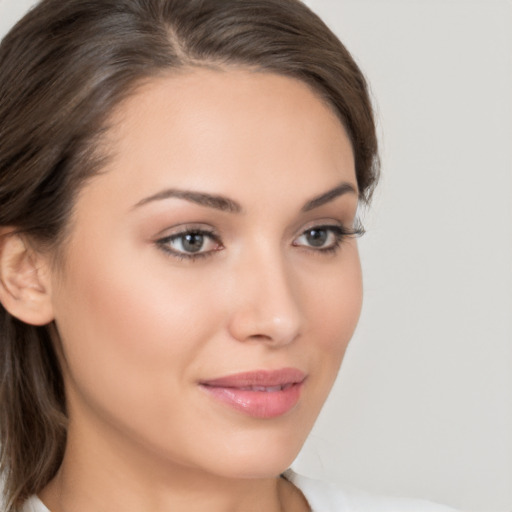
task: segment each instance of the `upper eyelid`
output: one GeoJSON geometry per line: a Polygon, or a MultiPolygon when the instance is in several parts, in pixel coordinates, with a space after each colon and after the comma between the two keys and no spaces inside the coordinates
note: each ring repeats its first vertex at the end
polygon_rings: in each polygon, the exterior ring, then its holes
{"type": "Polygon", "coordinates": [[[214,237],[221,238],[218,232],[216,229],[209,225],[198,223],[185,223],[177,226],[165,228],[166,229],[162,230],[153,237],[156,240],[169,239],[167,238],[177,237],[192,232],[197,232],[214,237]]]}
{"type": "Polygon", "coordinates": [[[337,225],[329,224],[331,225],[322,224],[314,225],[301,231],[299,235],[294,238],[294,246],[296,240],[304,236],[309,232],[315,230],[319,230],[330,231],[338,239],[342,238],[346,236],[350,236],[352,234],[350,230],[341,225],[337,225]]]}
{"type": "MultiPolygon", "coordinates": [[[[206,228],[192,225],[180,225],[175,231],[159,237],[155,241],[158,246],[170,255],[178,259],[192,261],[197,259],[210,257],[219,250],[225,248],[221,237],[214,228],[210,227],[206,228]],[[211,238],[211,240],[220,245],[217,249],[204,251],[193,253],[182,252],[166,246],[169,241],[194,232],[211,238]]],[[[364,234],[364,230],[357,220],[352,223],[349,229],[341,222],[332,220],[329,222],[316,222],[312,223],[307,227],[304,226],[293,238],[292,245],[303,248],[303,244],[295,244],[296,240],[302,236],[310,230],[317,229],[326,229],[335,232],[336,242],[333,246],[316,248],[312,247],[310,248],[313,252],[322,253],[337,251],[344,238],[358,236],[364,234]]]]}
{"type": "MultiPolygon", "coordinates": [[[[183,223],[183,224],[162,230],[154,238],[156,241],[180,236],[192,232],[200,233],[219,241],[223,238],[218,230],[211,225],[200,223],[183,223]]],[[[309,230],[317,228],[322,228],[326,229],[333,228],[340,228],[355,235],[359,235],[364,233],[364,229],[358,218],[348,224],[338,220],[330,219],[322,219],[309,222],[303,225],[298,229],[294,229],[294,233],[291,237],[295,238],[302,235],[309,230]]]]}
{"type": "Polygon", "coordinates": [[[210,230],[198,229],[199,228],[191,229],[185,229],[156,238],[155,243],[157,247],[171,257],[181,260],[187,260],[191,261],[210,256],[215,252],[223,248],[222,240],[210,230]],[[212,249],[205,251],[193,252],[181,251],[170,247],[170,242],[185,236],[187,233],[197,233],[210,238],[211,242],[216,243],[219,247],[213,250],[212,249]]]}
{"type": "MultiPolygon", "coordinates": [[[[168,242],[176,240],[185,236],[190,233],[196,233],[202,236],[210,238],[211,241],[220,246],[223,247],[223,243],[220,237],[213,232],[205,230],[195,229],[186,230],[169,234],[156,239],[156,243],[160,245],[164,245],[168,242]]],[[[211,250],[209,251],[199,252],[194,254],[198,255],[202,254],[204,255],[210,252],[215,252],[211,250]]],[[[182,253],[173,249],[170,249],[171,252],[182,253]]],[[[194,253],[190,253],[192,256],[194,253]]]]}
{"type": "Polygon", "coordinates": [[[344,222],[338,219],[328,218],[312,221],[302,225],[299,229],[295,231],[295,236],[299,236],[308,231],[312,229],[319,228],[330,229],[328,228],[337,229],[341,229],[348,233],[354,231],[358,231],[359,227],[361,224],[358,219],[353,220],[349,222],[344,222]]]}

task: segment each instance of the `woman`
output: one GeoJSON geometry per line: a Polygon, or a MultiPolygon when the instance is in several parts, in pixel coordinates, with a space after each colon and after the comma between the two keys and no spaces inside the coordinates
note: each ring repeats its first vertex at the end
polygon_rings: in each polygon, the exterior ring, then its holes
{"type": "MultiPolygon", "coordinates": [[[[361,303],[361,275],[355,236],[361,232],[356,215],[358,204],[369,200],[378,175],[377,142],[365,80],[344,47],[316,16],[297,0],[43,0],[6,36],[0,49],[0,249],[2,457],[7,512],[147,511],[207,511],[411,510],[412,504],[350,496],[284,471],[295,458],[327,397],[358,319],[361,303]]],[[[415,510],[439,510],[417,502],[415,510]]]]}

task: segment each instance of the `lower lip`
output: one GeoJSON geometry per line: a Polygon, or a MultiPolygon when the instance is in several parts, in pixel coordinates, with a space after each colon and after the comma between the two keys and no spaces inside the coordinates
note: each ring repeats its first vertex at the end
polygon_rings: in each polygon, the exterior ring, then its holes
{"type": "Polygon", "coordinates": [[[275,418],[284,415],[295,407],[299,400],[302,387],[302,383],[296,383],[287,388],[279,391],[251,391],[228,387],[221,387],[202,385],[202,388],[206,390],[214,398],[251,417],[265,419],[275,418]]]}

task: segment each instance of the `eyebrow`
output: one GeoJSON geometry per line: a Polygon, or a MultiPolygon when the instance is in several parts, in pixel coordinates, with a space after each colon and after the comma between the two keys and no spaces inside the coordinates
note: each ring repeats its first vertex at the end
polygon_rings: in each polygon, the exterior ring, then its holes
{"type": "Polygon", "coordinates": [[[224,211],[231,213],[242,213],[242,208],[240,204],[224,196],[192,191],[175,189],[167,189],[157,193],[138,202],[134,207],[137,208],[150,202],[172,198],[182,199],[199,205],[224,211]]]}
{"type": "MultiPolygon", "coordinates": [[[[172,188],[163,190],[136,203],[134,209],[152,202],[173,198],[181,199],[203,206],[231,213],[240,213],[244,210],[239,203],[231,199],[221,195],[215,195],[206,193],[172,188]]],[[[338,186],[309,200],[301,209],[302,212],[307,212],[323,205],[339,197],[348,193],[353,194],[357,194],[356,188],[348,182],[344,182],[338,186]]]]}
{"type": "Polygon", "coordinates": [[[357,194],[356,188],[351,184],[347,182],[343,182],[338,186],[314,198],[309,201],[302,207],[301,212],[307,212],[314,209],[319,207],[335,199],[340,196],[347,194],[357,194]]]}

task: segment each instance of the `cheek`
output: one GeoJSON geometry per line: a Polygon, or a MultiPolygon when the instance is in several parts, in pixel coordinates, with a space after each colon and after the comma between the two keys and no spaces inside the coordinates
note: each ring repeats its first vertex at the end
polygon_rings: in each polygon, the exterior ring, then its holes
{"type": "Polygon", "coordinates": [[[348,344],[355,330],[360,315],[362,303],[362,276],[357,247],[355,243],[345,251],[342,264],[336,269],[331,269],[329,275],[317,280],[321,285],[316,286],[317,293],[311,294],[312,284],[306,284],[304,292],[308,321],[304,344],[309,343],[312,348],[310,358],[314,363],[319,377],[318,384],[321,389],[320,393],[327,394],[332,386],[338,372],[348,344]]]}
{"type": "Polygon", "coordinates": [[[335,352],[339,351],[343,352],[353,333],[359,319],[362,303],[362,278],[357,246],[354,241],[346,248],[341,263],[337,267],[329,269],[327,275],[320,275],[317,279],[316,294],[308,293],[308,289],[313,289],[313,284],[307,282],[303,295],[307,297],[310,320],[314,333],[322,334],[318,337],[324,350],[335,352]]]}
{"type": "Polygon", "coordinates": [[[55,297],[56,320],[62,341],[70,383],[82,396],[116,415],[122,414],[123,408],[130,410],[135,406],[147,414],[168,410],[168,404],[180,382],[189,378],[187,371],[201,349],[202,342],[215,330],[216,312],[208,300],[209,294],[189,282],[182,276],[170,275],[167,264],[155,265],[151,258],[130,259],[131,251],[118,251],[106,257],[70,255],[66,275],[55,297]]]}

